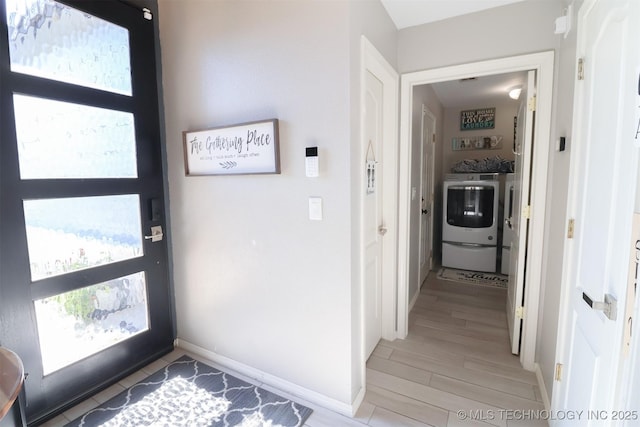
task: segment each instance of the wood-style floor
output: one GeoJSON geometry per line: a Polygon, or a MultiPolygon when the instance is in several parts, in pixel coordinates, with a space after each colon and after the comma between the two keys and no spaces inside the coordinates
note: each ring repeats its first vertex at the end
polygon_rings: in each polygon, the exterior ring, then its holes
{"type": "MultiPolygon", "coordinates": [[[[367,363],[367,392],[364,403],[357,414],[360,420],[370,426],[508,426],[547,426],[547,421],[536,419],[544,416],[544,407],[534,374],[522,369],[518,357],[511,354],[505,310],[507,290],[440,280],[433,271],[424,284],[409,318],[409,334],[406,340],[381,341],[367,363]]],[[[309,426],[319,427],[310,421],[309,426]]]]}
{"type": "MultiPolygon", "coordinates": [[[[365,399],[354,419],[348,418],[299,399],[293,399],[315,410],[306,423],[306,427],[406,427],[429,426],[447,427],[470,426],[547,426],[545,421],[535,419],[543,406],[535,375],[522,369],[518,359],[510,353],[505,311],[506,290],[438,280],[432,272],[425,283],[410,316],[409,334],[406,340],[381,341],[367,363],[367,391],[365,399]]],[[[45,424],[46,427],[59,427],[103,402],[184,354],[219,368],[215,363],[178,349],[170,354],[45,424]]],[[[268,389],[272,388],[230,371],[238,377],[268,389]]]]}

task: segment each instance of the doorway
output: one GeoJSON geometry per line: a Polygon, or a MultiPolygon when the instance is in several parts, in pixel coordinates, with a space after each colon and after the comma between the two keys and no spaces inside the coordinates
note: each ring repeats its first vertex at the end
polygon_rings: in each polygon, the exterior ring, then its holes
{"type": "Polygon", "coordinates": [[[78,1],[52,2],[7,0],[0,3],[0,45],[8,47],[0,53],[1,76],[0,101],[0,217],[0,303],[1,343],[21,356],[25,367],[26,416],[28,424],[36,424],[172,350],[174,337],[168,267],[160,121],[155,56],[156,35],[152,13],[119,1],[92,2],[78,1]]]}
{"type": "MultiPolygon", "coordinates": [[[[544,52],[538,54],[526,55],[410,73],[402,76],[401,93],[401,126],[400,133],[399,184],[398,321],[398,338],[405,338],[408,332],[408,321],[409,301],[415,296],[408,294],[411,287],[409,280],[411,270],[415,261],[411,259],[410,237],[412,232],[410,219],[412,176],[412,146],[411,142],[412,124],[413,89],[417,86],[453,80],[507,73],[533,70],[537,71],[537,111],[534,150],[532,163],[530,233],[531,237],[527,243],[527,265],[540,265],[542,258],[542,241],[544,233],[544,221],[546,199],[547,167],[550,128],[553,72],[553,52],[544,52]]],[[[540,268],[527,268],[525,279],[527,283],[524,312],[534,314],[523,318],[522,343],[520,361],[525,369],[534,370],[534,363],[540,283],[540,268]]]]}

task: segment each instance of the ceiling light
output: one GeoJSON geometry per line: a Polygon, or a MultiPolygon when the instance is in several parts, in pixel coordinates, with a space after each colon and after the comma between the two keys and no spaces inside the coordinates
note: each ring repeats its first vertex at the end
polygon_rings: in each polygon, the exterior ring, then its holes
{"type": "Polygon", "coordinates": [[[511,89],[510,90],[508,94],[509,94],[509,97],[515,100],[517,100],[521,94],[522,88],[518,86],[511,89]]]}

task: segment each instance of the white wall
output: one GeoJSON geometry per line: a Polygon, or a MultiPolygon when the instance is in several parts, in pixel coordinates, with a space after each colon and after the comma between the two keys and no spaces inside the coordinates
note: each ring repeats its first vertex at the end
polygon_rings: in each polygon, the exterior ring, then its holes
{"type": "MultiPolygon", "coordinates": [[[[553,32],[555,19],[563,14],[564,2],[558,1],[526,1],[421,26],[400,30],[398,37],[398,66],[401,73],[409,72],[555,49],[559,54],[557,58],[552,130],[550,137],[554,142],[558,136],[566,134],[572,112],[572,79],[574,68],[569,58],[575,46],[575,38],[564,39],[553,32]],[[565,87],[558,89],[560,83],[565,87]]],[[[547,220],[545,238],[544,264],[533,268],[543,268],[541,315],[539,319],[540,328],[537,346],[536,361],[540,364],[547,391],[551,392],[557,330],[563,248],[561,243],[566,207],[566,202],[563,198],[567,191],[568,173],[568,151],[561,153],[551,151],[550,160],[547,220]]],[[[412,258],[410,262],[418,262],[412,258]]]]}
{"type": "MultiPolygon", "coordinates": [[[[357,227],[350,184],[352,180],[354,132],[360,110],[353,105],[360,96],[354,92],[354,64],[356,27],[362,26],[351,14],[366,11],[375,18],[365,30],[372,39],[386,39],[390,22],[377,3],[354,6],[346,2],[294,1],[269,2],[233,0],[216,2],[159,0],[159,9],[173,242],[175,293],[179,339],[350,406],[361,385],[359,302],[357,274],[359,254],[354,242],[357,227]],[[280,119],[280,150],[282,171],[281,175],[185,177],[184,172],[181,132],[268,118],[280,119]],[[319,146],[320,178],[304,177],[305,146],[319,146]],[[308,197],[322,196],[324,221],[308,220],[308,197]]],[[[395,57],[395,40],[389,40],[381,48],[388,57],[395,57]]]]}

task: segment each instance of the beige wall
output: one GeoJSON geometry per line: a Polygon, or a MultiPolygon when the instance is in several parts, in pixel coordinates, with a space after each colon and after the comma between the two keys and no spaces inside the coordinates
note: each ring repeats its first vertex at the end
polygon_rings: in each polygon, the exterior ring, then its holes
{"type": "Polygon", "coordinates": [[[561,37],[553,34],[555,18],[561,16],[563,7],[562,0],[536,0],[520,2],[479,12],[401,30],[398,34],[398,68],[401,73],[417,71],[433,68],[517,55],[555,48],[561,37]]]}
{"type": "Polygon", "coordinates": [[[343,409],[349,409],[362,384],[358,282],[359,255],[352,230],[358,230],[351,191],[354,133],[359,115],[358,90],[353,77],[358,75],[360,31],[381,43],[385,56],[396,58],[393,26],[377,1],[355,6],[348,2],[223,0],[208,2],[193,0],[159,0],[159,4],[169,184],[178,338],[252,369],[272,376],[325,397],[343,409]],[[281,169],[280,175],[185,177],[184,172],[181,132],[269,118],[279,118],[281,169]],[[304,159],[306,146],[319,147],[320,178],[305,178],[304,159]],[[308,197],[322,197],[324,220],[308,220],[308,197]],[[368,19],[364,24],[352,15],[368,19]]]}
{"type": "MultiPolygon", "coordinates": [[[[542,265],[544,285],[541,296],[542,306],[538,326],[538,334],[536,360],[540,366],[546,388],[551,398],[556,359],[555,354],[558,331],[559,312],[566,224],[565,219],[568,194],[568,187],[572,141],[572,124],[575,76],[577,30],[575,27],[566,39],[561,38],[559,48],[556,52],[555,101],[554,112],[554,127],[548,179],[547,201],[548,207],[546,220],[545,243],[543,251],[546,256],[542,265]],[[557,140],[562,136],[566,137],[566,150],[562,152],[557,151],[557,140]]],[[[574,1],[574,15],[572,21],[577,24],[577,13],[583,1],[574,1]]],[[[567,5],[572,2],[566,1],[567,5]]]]}
{"type": "Polygon", "coordinates": [[[517,113],[519,101],[509,99],[505,94],[505,100],[501,103],[492,102],[489,106],[485,104],[477,105],[469,105],[462,108],[446,108],[444,116],[442,166],[442,175],[438,178],[441,183],[445,175],[451,172],[451,167],[458,162],[467,159],[483,159],[498,156],[506,160],[514,160],[513,147],[514,117],[517,113]],[[464,131],[460,131],[460,111],[477,109],[491,107],[496,107],[495,129],[464,131]],[[453,151],[452,146],[452,138],[466,138],[493,135],[502,136],[501,149],[483,149],[461,150],[453,151]]]}
{"type": "MultiPolygon", "coordinates": [[[[572,40],[553,35],[553,21],[562,14],[562,1],[524,2],[396,32],[378,2],[353,2],[220,0],[215,2],[159,0],[164,93],[177,319],[179,338],[349,406],[362,383],[359,349],[359,207],[353,183],[358,179],[357,158],[359,135],[359,34],[364,33],[400,73],[558,48],[559,55],[571,55],[572,40]],[[282,174],[266,176],[184,177],[181,131],[274,117],[280,119],[282,174]],[[304,147],[318,145],[320,154],[320,178],[312,179],[304,177],[304,147]],[[324,203],[324,221],[308,221],[307,197],[320,195],[324,203]]],[[[551,364],[555,351],[558,293],[549,287],[559,283],[562,250],[550,245],[546,252],[543,300],[538,356],[550,392],[551,364]]],[[[550,235],[562,227],[568,153],[555,153],[551,154],[547,244],[556,242],[550,235]]],[[[553,140],[565,130],[572,103],[556,98],[553,140]]],[[[567,82],[573,68],[567,58],[557,64],[557,82],[567,82]]]]}

